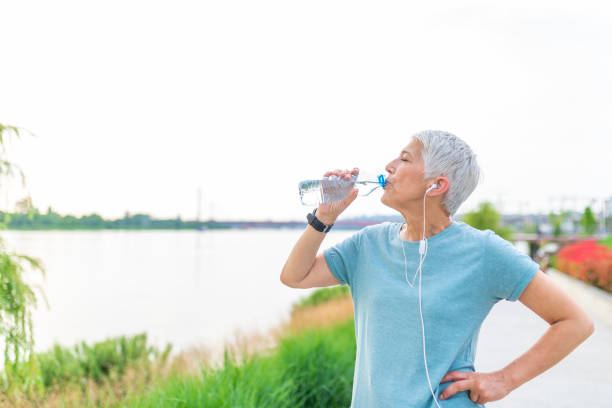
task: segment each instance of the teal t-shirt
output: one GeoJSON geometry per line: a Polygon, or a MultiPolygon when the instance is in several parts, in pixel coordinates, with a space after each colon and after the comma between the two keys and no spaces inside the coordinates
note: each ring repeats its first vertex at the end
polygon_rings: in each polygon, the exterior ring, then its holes
{"type": "MultiPolygon", "coordinates": [[[[349,284],[354,307],[355,329],[357,346],[351,408],[437,408],[430,391],[425,369],[421,320],[419,310],[418,242],[404,241],[398,234],[403,223],[385,222],[366,227],[339,243],[325,250],[324,255],[330,270],[342,285],[349,284]],[[406,279],[402,243],[405,249],[408,283],[406,279]]],[[[421,300],[426,342],[425,347],[431,385],[441,407],[483,407],[469,399],[468,391],[458,392],[449,399],[440,401],[439,394],[453,382],[439,383],[448,371],[477,371],[474,366],[475,355],[480,327],[493,306],[502,299],[516,301],[539,269],[539,265],[509,242],[490,230],[479,230],[454,219],[448,227],[428,239],[427,255],[422,267],[421,284],[421,300]]]]}

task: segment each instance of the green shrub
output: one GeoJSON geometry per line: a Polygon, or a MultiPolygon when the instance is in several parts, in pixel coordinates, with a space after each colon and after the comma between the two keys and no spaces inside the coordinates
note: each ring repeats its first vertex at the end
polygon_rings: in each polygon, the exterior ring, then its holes
{"type": "Polygon", "coordinates": [[[612,235],[609,235],[609,236],[604,239],[603,239],[597,242],[601,244],[609,247],[612,248],[612,235]]]}
{"type": "Polygon", "coordinates": [[[143,333],[131,337],[121,336],[94,343],[91,347],[84,342],[71,348],[55,344],[50,351],[34,354],[36,376],[46,390],[54,385],[61,386],[67,383],[82,383],[88,379],[101,383],[110,376],[111,371],[117,372],[119,376],[123,375],[127,366],[132,363],[144,363],[145,367],[154,361],[165,363],[172,347],[169,343],[161,353],[154,347],[147,345],[147,335],[143,333]]]}
{"type": "Polygon", "coordinates": [[[550,267],[552,267],[554,269],[558,269],[557,266],[557,255],[552,255],[550,258],[550,267]]]}

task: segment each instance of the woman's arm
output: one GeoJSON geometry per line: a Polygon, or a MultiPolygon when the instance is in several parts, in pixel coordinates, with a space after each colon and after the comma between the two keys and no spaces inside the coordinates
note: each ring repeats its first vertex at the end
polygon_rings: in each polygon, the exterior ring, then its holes
{"type": "MultiPolygon", "coordinates": [[[[317,268],[317,275],[307,283],[300,287],[306,287],[311,284],[325,286],[336,285],[339,283],[329,270],[326,262],[322,255],[319,259],[317,263],[317,252],[326,234],[315,230],[312,226],[308,225],[306,229],[292,250],[281,272],[280,281],[284,284],[291,287],[299,287],[315,265],[317,268]]],[[[349,195],[342,200],[323,203],[319,204],[316,214],[320,221],[327,225],[333,224],[340,214],[357,198],[358,189],[352,189],[349,195]]],[[[338,169],[332,172],[325,172],[324,177],[335,175],[346,180],[350,180],[351,175],[358,174],[358,169],[349,170],[342,171],[338,169]]]]}
{"type": "Polygon", "coordinates": [[[440,399],[446,399],[460,391],[469,390],[470,399],[480,404],[501,399],[513,390],[555,365],[566,356],[594,332],[594,324],[592,320],[582,308],[548,276],[539,270],[520,296],[519,300],[551,325],[538,341],[525,353],[502,369],[491,373],[484,373],[453,371],[449,372],[443,377],[441,382],[456,381],[441,392],[440,399]]]}
{"type": "Polygon", "coordinates": [[[565,357],[594,332],[594,322],[579,305],[548,276],[539,270],[536,275],[525,289],[518,300],[545,320],[551,325],[538,341],[526,352],[503,369],[509,378],[511,390],[515,389],[553,366],[565,357]]]}
{"type": "MultiPolygon", "coordinates": [[[[311,225],[307,225],[306,229],[297,242],[291,252],[282,270],[280,277],[280,281],[287,286],[297,288],[304,279],[309,276],[316,263],[317,252],[326,234],[315,230],[311,225]]],[[[339,283],[329,270],[325,275],[321,274],[323,279],[317,279],[320,286],[331,286],[339,283]]],[[[319,262],[320,264],[324,263],[327,268],[326,262],[319,262]]],[[[320,266],[318,269],[323,270],[320,266]]]]}

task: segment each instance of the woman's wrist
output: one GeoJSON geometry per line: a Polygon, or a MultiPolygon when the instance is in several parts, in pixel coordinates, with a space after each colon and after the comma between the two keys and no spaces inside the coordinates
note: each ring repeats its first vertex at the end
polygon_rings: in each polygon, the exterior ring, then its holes
{"type": "Polygon", "coordinates": [[[317,218],[323,223],[326,225],[331,225],[335,223],[336,218],[328,214],[321,214],[317,209],[315,212],[316,219],[317,218]]]}
{"type": "Polygon", "coordinates": [[[506,385],[507,392],[510,393],[521,385],[518,380],[514,376],[512,371],[506,365],[506,367],[502,369],[497,371],[501,376],[503,379],[504,384],[506,385]]]}

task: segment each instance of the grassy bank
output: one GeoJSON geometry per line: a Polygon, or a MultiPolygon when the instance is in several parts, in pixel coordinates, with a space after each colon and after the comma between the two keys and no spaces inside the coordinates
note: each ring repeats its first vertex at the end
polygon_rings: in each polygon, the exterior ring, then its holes
{"type": "Polygon", "coordinates": [[[270,332],[273,345],[255,335],[237,344],[224,347],[221,356],[215,360],[207,349],[186,351],[167,361],[169,348],[161,352],[146,345],[146,336],[112,339],[90,346],[83,344],[73,351],[57,346],[50,352],[37,355],[36,396],[13,392],[11,401],[0,397],[0,406],[47,407],[254,407],[325,407],[346,406],[350,404],[355,353],[355,344],[352,302],[346,286],[315,290],[310,296],[293,305],[290,319],[270,332]]]}
{"type": "Polygon", "coordinates": [[[222,367],[215,369],[202,369],[201,374],[196,376],[175,375],[161,385],[140,396],[135,396],[126,400],[120,407],[294,407],[345,407],[350,405],[355,352],[354,325],[352,318],[344,322],[325,328],[312,328],[283,337],[274,352],[264,354],[256,353],[248,358],[235,356],[226,351],[222,367]]]}
{"type": "Polygon", "coordinates": [[[13,367],[6,365],[0,376],[0,406],[38,407],[43,406],[75,406],[96,405],[99,401],[112,402],[119,402],[124,399],[129,390],[143,388],[146,383],[160,376],[160,370],[166,368],[168,355],[171,349],[171,344],[162,351],[147,344],[147,335],[143,333],[131,337],[123,336],[112,338],[89,345],[83,342],[71,348],[61,346],[57,344],[49,351],[31,355],[28,360],[13,367]]]}

